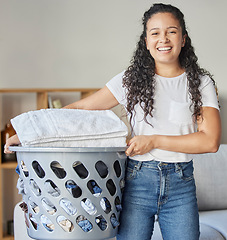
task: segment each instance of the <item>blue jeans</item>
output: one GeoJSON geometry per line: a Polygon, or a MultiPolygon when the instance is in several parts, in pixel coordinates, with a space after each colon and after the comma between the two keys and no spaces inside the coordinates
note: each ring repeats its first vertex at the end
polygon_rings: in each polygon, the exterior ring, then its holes
{"type": "Polygon", "coordinates": [[[157,216],[162,234],[164,240],[199,240],[199,219],[196,195],[196,190],[193,172],[193,162],[191,161],[187,163],[164,163],[156,161],[141,162],[130,159],[128,161],[126,173],[126,183],[122,202],[123,210],[120,217],[120,223],[117,240],[150,240],[151,238],[154,226],[155,216],[157,216]]]}

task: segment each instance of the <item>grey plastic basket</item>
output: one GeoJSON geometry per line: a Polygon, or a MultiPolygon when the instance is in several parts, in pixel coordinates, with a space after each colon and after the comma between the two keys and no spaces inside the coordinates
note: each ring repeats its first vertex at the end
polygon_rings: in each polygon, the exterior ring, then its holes
{"type": "Polygon", "coordinates": [[[124,185],[124,179],[126,156],[124,152],[126,148],[38,148],[10,147],[10,150],[16,151],[20,174],[20,177],[24,184],[25,190],[24,200],[28,207],[28,213],[26,214],[29,224],[27,231],[29,236],[34,239],[47,240],[53,239],[58,240],[63,239],[68,240],[72,239],[77,240],[98,240],[116,237],[119,216],[121,208],[120,204],[124,185]],[[67,204],[61,204],[66,202],[67,204]],[[67,208],[63,207],[67,205],[67,208]]]}

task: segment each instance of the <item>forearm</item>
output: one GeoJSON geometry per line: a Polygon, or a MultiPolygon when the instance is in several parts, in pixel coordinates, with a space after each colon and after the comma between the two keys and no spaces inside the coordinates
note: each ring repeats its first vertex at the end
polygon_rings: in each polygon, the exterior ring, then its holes
{"type": "Polygon", "coordinates": [[[114,107],[119,104],[118,102],[113,95],[106,86],[97,92],[85,98],[70,104],[62,108],[71,109],[75,109],[94,110],[105,110],[110,109],[113,107],[114,107]]]}
{"type": "Polygon", "coordinates": [[[154,141],[154,148],[170,151],[186,153],[193,154],[206,153],[211,152],[215,152],[218,150],[220,143],[220,138],[218,137],[210,136],[205,133],[201,131],[202,132],[198,132],[190,134],[178,136],[174,136],[158,135],[151,136],[151,141],[154,141]]]}
{"type": "Polygon", "coordinates": [[[83,99],[78,101],[77,101],[63,107],[65,109],[81,109],[90,110],[92,109],[87,109],[86,104],[83,104],[83,99]]]}
{"type": "Polygon", "coordinates": [[[219,112],[217,109],[209,108],[203,108],[203,118],[197,122],[198,126],[198,132],[188,134],[184,135],[143,135],[136,136],[131,139],[128,144],[128,148],[125,153],[129,156],[142,155],[153,150],[154,149],[158,149],[176,152],[195,154],[211,152],[216,152],[219,148],[221,136],[221,122],[219,112]]]}

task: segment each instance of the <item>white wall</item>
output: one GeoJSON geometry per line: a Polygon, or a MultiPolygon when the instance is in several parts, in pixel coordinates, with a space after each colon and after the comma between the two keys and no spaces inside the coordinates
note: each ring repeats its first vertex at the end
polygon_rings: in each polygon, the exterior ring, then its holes
{"type": "MultiPolygon", "coordinates": [[[[43,87],[102,87],[108,80],[128,66],[137,41],[141,31],[141,19],[144,11],[148,9],[154,1],[142,0],[37,0],[0,0],[0,88],[43,87]]],[[[201,65],[212,72],[219,87],[223,124],[227,118],[227,84],[225,80],[225,69],[227,53],[227,48],[226,44],[227,34],[225,27],[227,20],[227,0],[170,0],[161,2],[170,3],[177,6],[184,12],[188,29],[201,65]]],[[[227,128],[223,127],[223,142],[227,143],[227,128]]]]}

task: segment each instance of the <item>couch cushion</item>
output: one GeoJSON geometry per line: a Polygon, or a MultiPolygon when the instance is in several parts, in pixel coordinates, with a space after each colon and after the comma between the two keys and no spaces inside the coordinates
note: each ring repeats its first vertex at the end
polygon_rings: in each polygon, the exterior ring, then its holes
{"type": "Polygon", "coordinates": [[[194,170],[195,178],[197,189],[197,194],[199,209],[202,210],[210,210],[227,209],[227,150],[227,144],[222,144],[219,149],[218,153],[213,153],[193,155],[194,163],[194,170]]]}
{"type": "Polygon", "coordinates": [[[205,224],[215,229],[219,232],[227,239],[227,210],[218,210],[216,211],[203,211],[199,213],[200,218],[200,222],[203,224],[205,224]]]}
{"type": "Polygon", "coordinates": [[[204,224],[200,224],[200,238],[198,239],[203,240],[226,240],[218,231],[213,228],[209,226],[204,224]]]}
{"type": "MultiPolygon", "coordinates": [[[[201,224],[200,222],[200,240],[226,240],[218,231],[211,227],[205,224],[201,224]]],[[[162,238],[159,226],[157,222],[155,222],[154,232],[152,238],[150,239],[155,240],[163,240],[163,238],[162,238]]]]}

